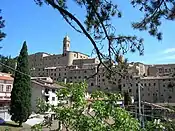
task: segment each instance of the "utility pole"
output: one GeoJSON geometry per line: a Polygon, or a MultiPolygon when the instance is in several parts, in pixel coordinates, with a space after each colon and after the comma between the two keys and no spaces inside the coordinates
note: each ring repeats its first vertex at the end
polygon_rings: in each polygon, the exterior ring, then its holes
{"type": "Polygon", "coordinates": [[[139,111],[139,115],[140,125],[142,121],[141,110],[141,94],[140,90],[141,86],[139,82],[138,87],[138,101],[139,111]]]}
{"type": "Polygon", "coordinates": [[[144,103],[142,107],[143,115],[142,119],[143,121],[143,129],[145,126],[145,122],[144,124],[145,120],[145,116],[144,107],[144,103]]]}

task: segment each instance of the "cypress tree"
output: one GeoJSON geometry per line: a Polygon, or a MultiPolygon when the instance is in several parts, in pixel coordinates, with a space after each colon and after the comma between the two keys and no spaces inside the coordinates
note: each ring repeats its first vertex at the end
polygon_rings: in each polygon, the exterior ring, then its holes
{"type": "Polygon", "coordinates": [[[131,105],[131,98],[128,91],[124,92],[124,105],[127,107],[130,103],[131,105]]]}
{"type": "Polygon", "coordinates": [[[31,113],[31,96],[30,79],[29,73],[28,60],[28,55],[26,41],[23,44],[23,46],[20,52],[20,54],[17,60],[17,66],[16,70],[15,75],[12,92],[11,93],[11,97],[10,112],[11,116],[12,114],[11,120],[17,122],[15,123],[19,123],[19,126],[22,126],[22,123],[27,121],[27,120],[31,113]]]}

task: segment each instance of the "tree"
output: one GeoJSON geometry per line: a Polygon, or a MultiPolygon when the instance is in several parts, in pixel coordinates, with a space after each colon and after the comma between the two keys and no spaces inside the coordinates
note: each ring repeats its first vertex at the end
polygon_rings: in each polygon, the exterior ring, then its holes
{"type": "Polygon", "coordinates": [[[130,104],[131,104],[131,98],[128,91],[126,92],[124,92],[124,105],[127,106],[130,104]]]}
{"type": "Polygon", "coordinates": [[[15,75],[12,92],[11,93],[11,97],[10,112],[11,116],[12,114],[11,120],[15,121],[15,122],[19,123],[19,126],[22,126],[22,122],[28,121],[27,120],[31,113],[31,94],[30,81],[29,70],[28,63],[28,59],[27,46],[25,41],[23,44],[22,50],[21,48],[20,54],[17,60],[17,68],[15,74],[15,75]]]}
{"type": "MultiPolygon", "coordinates": [[[[67,84],[67,88],[60,89],[57,93],[58,100],[61,101],[63,100],[68,102],[60,103],[56,107],[52,107],[52,111],[56,112],[56,117],[59,123],[59,131],[61,127],[62,126],[68,130],[91,131],[91,130],[96,131],[104,131],[108,130],[112,131],[123,130],[130,130],[139,131],[140,127],[138,121],[131,116],[129,112],[128,112],[119,105],[116,104],[118,100],[122,99],[121,95],[120,94],[110,93],[98,92],[94,92],[88,100],[85,97],[87,87],[87,83],[82,83],[78,84],[67,84]]],[[[38,125],[37,125],[37,126],[42,127],[38,125]]]]}
{"type": "MultiPolygon", "coordinates": [[[[86,98],[85,96],[87,88],[87,84],[85,83],[77,83],[75,84],[66,84],[66,88],[61,88],[63,89],[58,90],[57,95],[59,101],[68,101],[66,102],[58,103],[58,105],[54,107],[55,106],[50,106],[52,112],[53,110],[56,114],[56,118],[59,124],[58,125],[58,130],[66,129],[67,131],[71,130],[86,131],[108,131],[106,130],[115,131],[153,131],[156,129],[161,131],[163,129],[169,130],[170,129],[174,129],[172,124],[164,123],[159,120],[145,122],[146,125],[144,129],[142,129],[137,119],[133,118],[129,111],[127,111],[121,106],[117,104],[118,101],[123,99],[123,98],[120,94],[114,93],[110,93],[98,91],[92,93],[90,97],[91,98],[86,98]]],[[[43,124],[42,122],[41,124],[37,124],[32,127],[32,130],[42,130],[43,124]]]]}
{"type": "Polygon", "coordinates": [[[14,75],[14,71],[16,64],[16,58],[11,58],[11,56],[4,56],[0,55],[0,72],[8,73],[12,73],[10,74],[14,75]]]}
{"type": "MultiPolygon", "coordinates": [[[[79,33],[83,34],[89,39],[92,44],[94,48],[94,52],[97,56],[100,62],[97,69],[97,74],[101,65],[102,65],[106,68],[108,72],[115,72],[120,74],[120,71],[116,70],[112,66],[113,61],[116,62],[121,62],[118,56],[126,54],[129,51],[134,52],[138,50],[140,55],[144,54],[143,38],[139,38],[135,36],[117,34],[116,29],[111,20],[114,18],[119,18],[118,19],[122,18],[122,13],[119,4],[116,4],[117,2],[109,0],[73,0],[82,10],[82,15],[84,11],[85,20],[83,22],[78,18],[74,12],[69,12],[70,5],[67,0],[34,0],[40,7],[44,3],[48,4],[58,11],[68,24],[75,30],[79,33]],[[108,44],[107,45],[107,54],[104,54],[102,50],[104,43],[108,44]],[[111,64],[105,65],[107,64],[103,60],[111,62],[111,64]]],[[[157,37],[158,41],[162,39],[162,33],[157,29],[161,24],[161,20],[164,19],[173,20],[175,17],[175,1],[173,0],[131,0],[131,4],[132,4],[134,8],[138,8],[144,15],[141,21],[131,23],[133,28],[142,31],[148,31],[150,35],[157,37]]]]}
{"type": "Polygon", "coordinates": [[[37,105],[38,113],[41,113],[42,114],[48,111],[50,107],[50,105],[46,103],[43,99],[39,98],[36,100],[37,105]]]}
{"type": "MultiPolygon", "coordinates": [[[[1,15],[0,16],[0,41],[4,40],[2,39],[5,38],[6,35],[2,30],[5,26],[4,22],[5,24],[5,21],[1,15]]],[[[1,10],[0,8],[0,12],[1,14],[1,10]]],[[[1,45],[0,48],[2,48],[1,45]]]]}

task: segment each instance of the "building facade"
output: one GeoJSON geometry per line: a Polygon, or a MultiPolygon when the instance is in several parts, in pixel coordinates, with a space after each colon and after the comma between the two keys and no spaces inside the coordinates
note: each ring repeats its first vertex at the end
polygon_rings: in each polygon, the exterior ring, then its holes
{"type": "Polygon", "coordinates": [[[88,84],[88,91],[91,92],[95,90],[99,90],[117,92],[129,91],[130,94],[136,98],[138,97],[138,82],[144,87],[141,91],[142,100],[149,102],[160,103],[164,102],[168,102],[172,103],[175,102],[175,98],[172,93],[175,93],[175,88],[173,82],[174,82],[175,64],[150,65],[142,64],[144,63],[136,62],[128,63],[128,74],[125,76],[121,76],[117,74],[111,78],[107,78],[107,73],[105,67],[100,67],[99,71],[97,75],[91,78],[89,78],[97,72],[97,65],[99,64],[99,60],[96,58],[91,58],[87,55],[83,53],[74,51],[70,51],[70,40],[67,35],[63,40],[63,50],[62,54],[55,54],[53,55],[46,53],[41,52],[29,55],[29,62],[32,76],[43,77],[51,77],[54,81],[63,82],[79,82],[86,81],[88,84]]]}
{"type": "Polygon", "coordinates": [[[53,83],[53,80],[49,77],[32,77],[31,80],[31,92],[32,94],[31,99],[32,111],[37,112],[37,99],[41,99],[45,101],[47,103],[51,105],[52,105],[56,106],[58,103],[57,95],[56,94],[57,90],[62,89],[60,88],[64,88],[63,87],[53,83]]]}

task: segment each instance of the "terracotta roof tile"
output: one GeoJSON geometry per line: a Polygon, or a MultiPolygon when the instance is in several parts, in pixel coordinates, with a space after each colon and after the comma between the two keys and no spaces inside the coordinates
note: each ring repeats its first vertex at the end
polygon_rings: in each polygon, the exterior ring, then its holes
{"type": "Polygon", "coordinates": [[[6,76],[0,76],[0,80],[14,80],[14,78],[6,76]]]}

